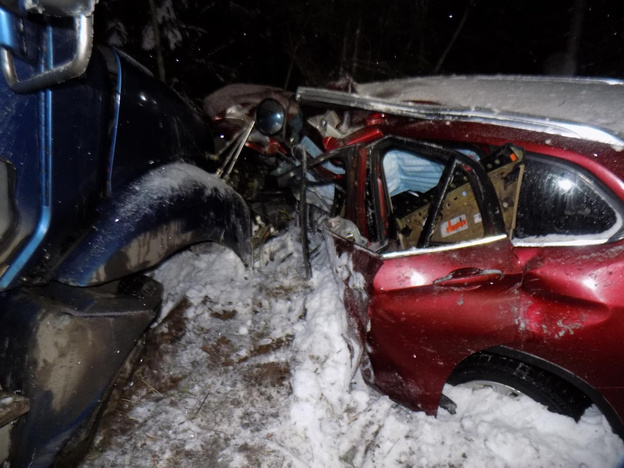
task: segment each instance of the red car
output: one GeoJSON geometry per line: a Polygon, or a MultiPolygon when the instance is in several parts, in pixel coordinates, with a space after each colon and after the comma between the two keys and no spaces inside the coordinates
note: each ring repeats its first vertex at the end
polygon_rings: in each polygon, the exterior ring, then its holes
{"type": "Polygon", "coordinates": [[[288,116],[286,126],[273,125],[266,138],[250,144],[256,151],[281,155],[305,153],[308,157],[307,202],[328,213],[327,232],[336,251],[334,269],[346,285],[344,297],[354,335],[364,344],[363,373],[368,382],[406,406],[435,415],[439,405],[453,410],[453,402],[441,394],[445,383],[484,385],[512,394],[521,392],[548,406],[551,410],[579,418],[590,403],[598,406],[618,434],[624,434],[624,371],[619,367],[624,360],[624,161],[624,83],[615,81],[532,78],[424,78],[355,86],[348,92],[306,88],[298,90],[296,103],[284,113],[257,108],[257,128],[263,130],[262,122],[288,116]]]}

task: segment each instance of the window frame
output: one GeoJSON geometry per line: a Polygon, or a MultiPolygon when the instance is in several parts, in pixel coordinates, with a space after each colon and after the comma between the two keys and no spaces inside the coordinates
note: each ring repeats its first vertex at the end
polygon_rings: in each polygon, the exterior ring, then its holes
{"type": "Polygon", "coordinates": [[[394,136],[388,136],[367,146],[368,158],[367,183],[371,189],[376,216],[376,241],[385,244],[396,239],[396,223],[391,222],[390,201],[383,166],[383,158],[387,152],[393,149],[403,150],[443,163],[444,167],[434,198],[431,203],[430,213],[423,229],[425,241],[420,240],[415,248],[403,251],[413,253],[422,250],[446,250],[450,248],[459,248],[465,244],[487,242],[488,238],[497,239],[506,234],[500,203],[495,190],[484,168],[477,162],[453,149],[446,148],[435,144],[394,136]],[[462,166],[468,176],[478,206],[481,213],[484,232],[483,238],[459,242],[457,244],[429,245],[435,223],[441,212],[442,205],[457,166],[462,166]],[[383,219],[384,206],[387,214],[386,219],[383,219]]]}

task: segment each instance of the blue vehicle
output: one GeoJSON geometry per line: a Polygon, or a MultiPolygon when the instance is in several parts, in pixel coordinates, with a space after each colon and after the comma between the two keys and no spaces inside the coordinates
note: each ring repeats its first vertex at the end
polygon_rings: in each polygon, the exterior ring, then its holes
{"type": "Polygon", "coordinates": [[[212,143],[208,128],[199,113],[122,52],[92,46],[92,25],[95,0],[0,0],[0,64],[5,79],[0,79],[0,464],[7,460],[11,467],[65,465],[76,461],[87,444],[116,380],[128,367],[146,330],[154,319],[161,303],[162,286],[142,273],[176,251],[197,242],[215,241],[231,247],[247,263],[251,257],[249,210],[240,196],[213,174],[209,156],[212,143]]]}

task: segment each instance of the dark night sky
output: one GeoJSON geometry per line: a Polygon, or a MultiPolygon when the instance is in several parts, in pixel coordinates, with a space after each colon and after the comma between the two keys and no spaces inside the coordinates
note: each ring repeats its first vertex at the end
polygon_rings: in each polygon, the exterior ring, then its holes
{"type": "MultiPolygon", "coordinates": [[[[389,2],[385,0],[265,0],[153,0],[155,8],[168,12],[159,25],[167,82],[188,96],[198,98],[223,85],[234,82],[264,83],[292,89],[301,84],[321,85],[349,74],[358,82],[434,73],[455,74],[539,74],[561,72],[566,52],[572,50],[576,56],[575,75],[624,78],[624,2],[603,0],[522,0],[504,2],[499,0],[417,0],[389,2]],[[182,40],[174,49],[170,48],[166,38],[173,32],[182,40]],[[174,10],[162,10],[168,1],[174,10]]],[[[123,24],[125,35],[122,48],[156,72],[157,65],[155,49],[147,51],[141,47],[142,36],[150,23],[150,0],[101,0],[96,12],[96,41],[107,42],[123,24]]]]}

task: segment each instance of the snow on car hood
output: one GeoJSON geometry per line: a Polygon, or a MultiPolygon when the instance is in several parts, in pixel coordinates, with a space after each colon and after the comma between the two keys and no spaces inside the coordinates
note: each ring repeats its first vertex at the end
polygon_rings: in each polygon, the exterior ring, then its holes
{"type": "Polygon", "coordinates": [[[444,391],[459,405],[455,416],[441,410],[437,418],[405,409],[364,384],[354,366],[339,289],[322,246],[314,258],[312,281],[304,280],[298,232],[292,231],[263,246],[254,271],[246,270],[234,253],[216,245],[178,255],[157,270],[154,276],[166,286],[165,311],[176,309],[153,331],[162,345],[145,359],[123,396],[120,406],[97,437],[97,443],[82,467],[266,467],[379,467],[420,466],[504,467],[616,466],[624,455],[624,443],[611,432],[604,417],[591,407],[577,424],[573,419],[548,412],[544,407],[525,397],[511,401],[487,388],[473,393],[468,389],[449,388],[444,391]]]}

